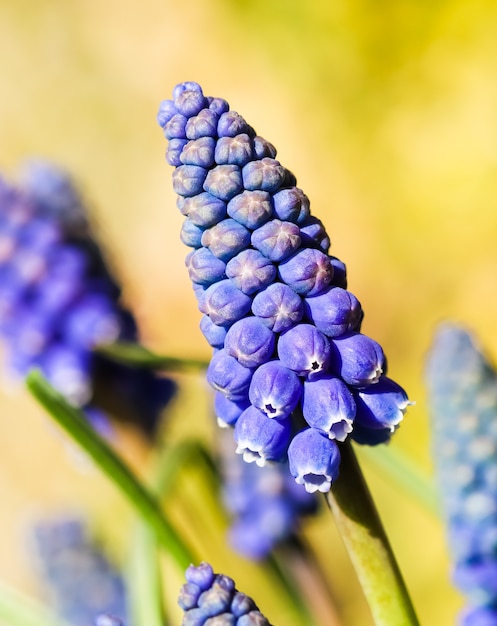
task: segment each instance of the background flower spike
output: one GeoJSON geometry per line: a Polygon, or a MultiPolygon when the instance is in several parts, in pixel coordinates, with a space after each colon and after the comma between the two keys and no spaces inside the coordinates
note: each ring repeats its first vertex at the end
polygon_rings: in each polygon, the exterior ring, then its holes
{"type": "Polygon", "coordinates": [[[480,349],[471,334],[458,325],[446,323],[438,329],[428,356],[426,374],[432,429],[432,447],[443,511],[446,520],[449,545],[452,553],[454,582],[466,596],[468,605],[459,616],[459,623],[464,626],[497,624],[497,373],[480,349]]]}

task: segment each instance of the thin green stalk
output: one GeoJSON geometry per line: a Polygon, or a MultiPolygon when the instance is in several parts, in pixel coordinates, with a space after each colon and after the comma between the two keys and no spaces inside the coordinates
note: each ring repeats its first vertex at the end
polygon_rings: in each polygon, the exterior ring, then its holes
{"type": "Polygon", "coordinates": [[[5,583],[0,581],[0,624],[11,626],[68,626],[67,622],[55,615],[45,606],[34,599],[25,595],[16,589],[13,589],[5,583]]]}
{"type": "Polygon", "coordinates": [[[65,400],[63,396],[54,390],[39,371],[31,371],[26,380],[27,387],[32,394],[47,411],[72,438],[94,461],[108,477],[120,490],[131,505],[155,532],[157,539],[173,558],[182,571],[195,560],[190,550],[162,512],[155,498],[144,486],[125,463],[95,431],[88,423],[81,411],[69,405],[65,400]]]}
{"type": "Polygon", "coordinates": [[[123,341],[106,345],[98,346],[95,351],[111,360],[133,367],[142,368],[178,371],[205,370],[209,362],[201,359],[189,359],[158,355],[141,345],[136,343],[123,341]]]}
{"type": "Polygon", "coordinates": [[[350,443],[346,442],[341,448],[342,457],[340,467],[340,474],[326,498],[357,574],[370,608],[376,626],[420,626],[399,568],[371,496],[350,443]]]}

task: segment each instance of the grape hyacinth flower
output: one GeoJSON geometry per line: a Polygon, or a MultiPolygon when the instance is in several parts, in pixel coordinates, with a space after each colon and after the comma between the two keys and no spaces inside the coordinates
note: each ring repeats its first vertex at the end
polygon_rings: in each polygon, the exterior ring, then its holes
{"type": "Polygon", "coordinates": [[[95,420],[99,408],[104,407],[117,416],[133,421],[148,437],[154,434],[161,410],[172,396],[175,386],[172,381],[143,370],[134,369],[112,362],[95,352],[93,348],[119,340],[137,340],[137,328],[133,316],[120,302],[121,291],[110,271],[88,222],[83,201],[72,181],[66,173],[42,161],[35,161],[27,168],[22,183],[14,186],[0,179],[0,334],[6,349],[7,366],[15,376],[24,377],[31,368],[39,368],[52,385],[72,404],[84,409],[89,419],[95,426],[102,421],[103,413],[95,420]]]}
{"type": "Polygon", "coordinates": [[[67,517],[37,523],[33,532],[35,556],[44,593],[57,614],[73,626],[116,625],[126,623],[127,617],[125,585],[120,574],[111,564],[98,545],[91,539],[83,522],[79,518],[67,517]]]}
{"type": "Polygon", "coordinates": [[[260,611],[252,598],[237,590],[233,579],[223,574],[215,574],[211,565],[203,561],[198,567],[190,565],[185,572],[186,582],[182,587],[179,594],[178,603],[183,612],[182,626],[198,626],[211,623],[226,626],[271,626],[269,621],[260,611]]]}
{"type": "Polygon", "coordinates": [[[322,222],[311,214],[309,198],[297,185],[295,176],[276,159],[276,148],[262,137],[221,98],[206,97],[197,82],[185,82],[174,87],[172,99],[161,102],[157,118],[168,142],[166,161],[174,167],[173,187],[178,195],[177,207],[185,218],[180,239],[192,249],[185,261],[203,317],[199,328],[215,351],[206,377],[216,391],[216,412],[220,424],[233,426],[238,452],[248,461],[263,465],[272,460],[287,464],[294,478],[310,492],[327,492],[339,472],[340,450],[338,444],[349,438],[371,445],[387,441],[398,426],[409,402],[403,389],[385,377],[385,357],[379,344],[359,331],[363,315],[359,300],[347,290],[346,267],[338,258],[329,255],[330,240],[322,222]]]}
{"type": "Polygon", "coordinates": [[[497,373],[468,332],[459,326],[446,323],[437,331],[429,354],[426,373],[432,426],[432,447],[442,503],[454,565],[453,580],[467,598],[468,605],[460,615],[459,623],[463,626],[485,626],[497,623],[497,373]]]}

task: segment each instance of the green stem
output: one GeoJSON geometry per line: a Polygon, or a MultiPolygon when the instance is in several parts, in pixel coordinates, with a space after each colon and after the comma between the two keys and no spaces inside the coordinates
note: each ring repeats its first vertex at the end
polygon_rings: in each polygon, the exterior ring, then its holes
{"type": "Polygon", "coordinates": [[[31,597],[26,596],[17,590],[13,589],[3,582],[0,582],[0,624],[11,626],[68,626],[67,622],[52,613],[51,611],[31,597]]]}
{"type": "Polygon", "coordinates": [[[127,365],[132,367],[178,371],[205,370],[209,362],[201,359],[189,359],[165,356],[156,354],[139,344],[131,342],[117,342],[112,344],[98,346],[95,351],[112,361],[127,365]]]}
{"type": "Polygon", "coordinates": [[[47,411],[72,438],[94,461],[100,468],[114,483],[132,506],[154,531],[159,542],[168,551],[182,571],[195,560],[191,552],[178,533],[174,529],[160,508],[155,498],[143,485],[124,462],[94,430],[88,423],[81,411],[71,406],[65,401],[64,397],[53,389],[39,371],[31,371],[26,380],[27,387],[32,394],[47,411]]]}
{"type": "Polygon", "coordinates": [[[399,568],[369,491],[350,443],[346,442],[341,448],[342,457],[340,467],[340,474],[326,498],[357,574],[370,608],[376,626],[420,626],[399,568]]]}

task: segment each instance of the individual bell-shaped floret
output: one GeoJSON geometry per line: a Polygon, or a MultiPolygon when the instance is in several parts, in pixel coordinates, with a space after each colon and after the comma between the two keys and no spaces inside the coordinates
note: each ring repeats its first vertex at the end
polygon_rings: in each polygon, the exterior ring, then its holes
{"type": "Polygon", "coordinates": [[[276,275],[276,268],[274,264],[257,250],[251,249],[245,249],[240,252],[227,263],[226,270],[227,277],[242,291],[247,294],[252,294],[264,288],[272,283],[276,275]]]}
{"type": "Polygon", "coordinates": [[[402,420],[407,408],[411,403],[402,387],[386,376],[381,376],[378,383],[356,391],[354,395],[357,407],[357,413],[356,420],[363,426],[374,429],[383,429],[388,428],[392,433],[402,420]]]}
{"type": "Polygon", "coordinates": [[[242,169],[243,183],[244,188],[248,190],[262,190],[271,193],[275,192],[281,186],[285,179],[287,173],[284,167],[277,160],[266,157],[261,159],[252,161],[246,164],[242,169]]]}
{"type": "Polygon", "coordinates": [[[349,292],[339,287],[331,287],[322,293],[313,297],[309,297],[305,299],[305,305],[306,315],[319,330],[329,337],[338,337],[353,331],[357,330],[362,318],[362,312],[361,307],[356,297],[349,292]]]}
{"type": "Polygon", "coordinates": [[[216,145],[214,138],[210,137],[201,137],[197,139],[188,141],[184,146],[179,158],[180,162],[185,165],[193,165],[205,168],[209,168],[215,164],[214,153],[216,145]]]}
{"type": "Polygon", "coordinates": [[[184,198],[182,205],[182,212],[189,217],[192,223],[202,228],[210,228],[227,217],[227,207],[225,202],[206,192],[187,198],[184,198]]]}
{"type": "Polygon", "coordinates": [[[213,355],[207,370],[207,380],[215,390],[222,392],[228,399],[238,402],[246,399],[252,377],[253,370],[242,366],[235,358],[230,356],[223,348],[213,355]]]}
{"type": "Polygon", "coordinates": [[[249,408],[250,404],[247,394],[246,400],[234,401],[227,398],[223,393],[218,391],[215,395],[214,405],[215,413],[217,419],[218,425],[222,427],[233,426],[245,409],[249,408]]]}
{"type": "Polygon", "coordinates": [[[245,367],[254,368],[268,361],[272,357],[275,346],[275,334],[256,317],[252,316],[243,318],[234,323],[229,329],[225,339],[224,348],[229,355],[235,357],[239,363],[245,367]]]}
{"type": "Polygon", "coordinates": [[[282,332],[290,328],[294,325],[301,321],[304,311],[304,306],[301,297],[293,290],[283,283],[273,283],[254,297],[252,304],[252,312],[267,326],[276,333],[282,332]]]}
{"type": "Polygon", "coordinates": [[[248,247],[250,240],[250,232],[243,226],[235,220],[231,218],[227,218],[208,229],[203,234],[201,240],[202,245],[206,247],[217,257],[226,262],[248,247]]]}
{"type": "Polygon", "coordinates": [[[228,215],[250,230],[257,229],[270,219],[273,214],[273,208],[270,194],[268,192],[259,190],[250,191],[246,190],[232,198],[227,205],[227,211],[228,215]]]}
{"type": "Polygon", "coordinates": [[[227,331],[226,327],[215,324],[208,315],[203,315],[199,326],[202,333],[211,347],[220,349],[224,347],[224,343],[227,331]]]}
{"type": "Polygon", "coordinates": [[[250,384],[249,393],[250,402],[268,417],[280,419],[288,417],[297,406],[302,394],[302,382],[294,372],[286,367],[278,360],[273,360],[259,366],[255,371],[250,384]]]}
{"type": "Polygon", "coordinates": [[[328,256],[319,250],[311,248],[302,248],[279,265],[279,275],[282,281],[284,282],[301,295],[305,297],[318,295],[324,291],[332,281],[333,275],[333,267],[328,256]]]}
{"type": "Polygon", "coordinates": [[[309,493],[319,491],[324,493],[329,491],[334,480],[338,477],[340,460],[340,454],[337,444],[314,428],[308,428],[297,433],[293,438],[288,449],[289,469],[298,484],[303,484],[309,493]]]}
{"type": "Polygon", "coordinates": [[[226,268],[225,262],[214,256],[210,250],[202,247],[195,250],[188,254],[185,260],[185,264],[187,268],[190,279],[193,282],[201,285],[208,286],[226,278],[225,272],[226,268]]]}
{"type": "Polygon", "coordinates": [[[224,136],[219,138],[216,144],[215,151],[215,162],[218,164],[233,164],[242,167],[247,163],[253,159],[253,142],[247,133],[242,133],[232,137],[224,136]]]}
{"type": "Polygon", "coordinates": [[[299,247],[301,242],[300,229],[294,224],[290,222],[283,222],[277,219],[273,219],[253,231],[251,238],[252,246],[258,250],[266,257],[272,261],[277,262],[282,261],[294,253],[299,247]]]}
{"type": "Polygon", "coordinates": [[[228,201],[243,190],[242,174],[240,168],[236,165],[227,165],[219,165],[209,170],[205,178],[204,189],[214,196],[224,201],[228,201]]]}
{"type": "Polygon", "coordinates": [[[173,190],[179,195],[185,197],[190,197],[200,193],[203,191],[203,186],[207,175],[207,171],[205,168],[195,165],[181,165],[174,170],[173,177],[173,190]]]}
{"type": "Polygon", "coordinates": [[[262,468],[268,461],[282,461],[287,450],[291,435],[291,425],[289,419],[269,419],[267,415],[254,406],[250,406],[240,416],[235,424],[234,437],[237,444],[236,453],[241,454],[246,462],[254,462],[262,468]]]}
{"type": "Polygon", "coordinates": [[[385,366],[385,360],[382,348],[376,341],[361,333],[351,333],[331,340],[331,348],[330,369],[341,376],[346,383],[354,387],[366,387],[379,381],[385,366]]]}
{"type": "Polygon", "coordinates": [[[308,380],[304,382],[303,399],[302,404],[305,420],[310,426],[322,432],[332,439],[343,442],[352,430],[356,411],[356,405],[353,395],[343,381],[336,377],[330,376],[325,376],[314,380],[308,380]]]}
{"type": "Polygon", "coordinates": [[[201,312],[209,316],[215,324],[223,326],[229,326],[249,312],[252,302],[251,298],[235,286],[228,278],[217,282],[208,287],[201,296],[199,302],[199,308],[201,312]]]}
{"type": "Polygon", "coordinates": [[[277,348],[279,358],[283,365],[294,371],[300,376],[310,379],[317,377],[326,372],[330,356],[330,343],[327,337],[314,326],[310,324],[302,323],[291,328],[280,335],[277,348]]]}
{"type": "Polygon", "coordinates": [[[293,222],[300,225],[307,219],[310,214],[310,205],[309,200],[305,193],[300,189],[296,187],[291,187],[280,190],[273,195],[274,212],[277,218],[283,221],[293,222]]]}

